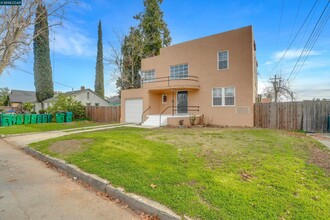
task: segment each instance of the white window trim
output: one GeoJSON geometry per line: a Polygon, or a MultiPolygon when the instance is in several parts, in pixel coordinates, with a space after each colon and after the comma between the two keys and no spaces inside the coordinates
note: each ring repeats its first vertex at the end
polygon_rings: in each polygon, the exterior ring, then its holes
{"type": "Polygon", "coordinates": [[[142,70],[141,73],[142,73],[141,76],[143,80],[143,83],[147,83],[155,81],[156,77],[156,69],[149,69],[147,70],[142,70]],[[149,79],[147,81],[144,77],[144,72],[149,72],[150,71],[154,71],[154,78],[153,79],[149,79]]]}
{"type": "Polygon", "coordinates": [[[185,79],[189,78],[189,74],[190,76],[189,71],[189,63],[179,63],[181,64],[177,64],[171,65],[169,67],[169,79],[172,80],[176,80],[185,79]],[[188,74],[187,77],[177,78],[172,78],[171,75],[171,67],[174,66],[185,65],[186,64],[188,68],[187,72],[188,70],[188,74]]]}
{"type": "Polygon", "coordinates": [[[218,71],[222,71],[229,70],[229,63],[230,65],[229,58],[229,50],[220,50],[222,51],[218,51],[217,54],[217,69],[218,71]],[[219,60],[220,62],[219,57],[219,53],[222,52],[227,52],[227,68],[225,69],[219,69],[219,60]]]}
{"type": "Polygon", "coordinates": [[[236,86],[227,86],[223,87],[215,87],[211,88],[211,106],[214,107],[235,107],[236,105],[236,86]],[[234,105],[225,105],[225,88],[234,88],[234,105]],[[222,105],[213,105],[213,89],[221,89],[222,91],[222,105]]]}

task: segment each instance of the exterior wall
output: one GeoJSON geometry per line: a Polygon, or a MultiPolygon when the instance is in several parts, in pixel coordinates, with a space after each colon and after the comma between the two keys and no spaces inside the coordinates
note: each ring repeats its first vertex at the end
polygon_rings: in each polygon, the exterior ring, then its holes
{"type": "Polygon", "coordinates": [[[99,96],[88,90],[84,90],[86,91],[80,93],[76,95],[74,95],[74,98],[78,101],[82,102],[82,104],[86,106],[88,102],[91,106],[95,106],[95,103],[99,103],[99,106],[109,106],[109,103],[103,99],[99,97],[99,96]],[[89,100],[87,97],[87,92],[89,92],[89,100]]]}
{"type": "MultiPolygon", "coordinates": [[[[170,66],[174,65],[187,63],[189,67],[189,75],[198,76],[199,89],[182,89],[176,88],[175,91],[184,90],[188,90],[188,105],[196,105],[201,107],[199,113],[205,115],[205,123],[234,126],[253,126],[253,106],[256,96],[256,86],[257,82],[256,71],[256,64],[252,26],[246,27],[207,37],[175,45],[161,49],[160,55],[142,60],[142,70],[148,70],[155,69],[156,77],[168,77],[170,74],[170,66]],[[235,87],[235,106],[230,106],[212,107],[212,88],[221,87],[231,87],[235,87]],[[227,50],[229,54],[229,69],[223,70],[218,70],[218,52],[227,50]]],[[[144,89],[149,89],[153,87],[152,83],[144,83],[144,89]]]]}
{"type": "MultiPolygon", "coordinates": [[[[190,119],[190,117],[186,117],[188,116],[184,117],[176,117],[168,118],[167,120],[167,124],[170,126],[179,126],[180,120],[183,120],[183,126],[191,126],[190,119]]],[[[201,116],[199,115],[197,115],[195,120],[195,124],[193,125],[199,125],[201,122],[201,116]]]]}

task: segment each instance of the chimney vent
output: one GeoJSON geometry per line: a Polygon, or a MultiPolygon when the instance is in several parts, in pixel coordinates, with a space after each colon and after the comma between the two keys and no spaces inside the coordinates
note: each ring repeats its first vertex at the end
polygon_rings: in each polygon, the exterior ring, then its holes
{"type": "Polygon", "coordinates": [[[85,90],[85,86],[81,86],[81,90],[85,90]]]}

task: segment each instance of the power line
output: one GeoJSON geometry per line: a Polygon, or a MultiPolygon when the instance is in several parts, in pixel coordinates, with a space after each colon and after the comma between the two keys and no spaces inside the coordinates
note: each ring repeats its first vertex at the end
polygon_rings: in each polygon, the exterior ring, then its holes
{"type": "Polygon", "coordinates": [[[308,52],[303,59],[303,61],[294,75],[293,79],[292,77],[292,83],[295,80],[298,74],[305,63],[312,50],[314,47],[314,46],[326,24],[330,17],[330,10],[327,11],[329,11],[328,15],[326,15],[324,20],[322,22],[324,23],[321,23],[320,28],[317,30],[318,32],[314,38],[314,42],[313,40],[311,47],[308,52]],[[327,16],[329,17],[326,17],[327,16]]]}
{"type": "Polygon", "coordinates": [[[316,42],[324,27],[329,18],[328,15],[323,16],[326,11],[330,1],[328,1],[317,21],[308,39],[302,51],[293,68],[287,80],[289,81],[294,72],[298,73],[297,68],[301,69],[301,67],[297,67],[301,60],[304,59],[301,65],[302,67],[307,58],[316,42]],[[321,25],[319,25],[320,21],[321,21],[321,25]],[[323,20],[322,22],[321,20],[322,18],[323,20]]]}
{"type": "Polygon", "coordinates": [[[282,61],[286,54],[293,44],[303,27],[310,16],[316,5],[319,0],[316,0],[313,6],[309,12],[307,16],[304,21],[300,27],[298,31],[289,45],[286,50],[283,54],[280,59],[273,68],[270,72],[269,74],[270,76],[273,72],[282,61]]]}
{"type": "MultiPolygon", "coordinates": [[[[34,76],[34,74],[30,72],[25,70],[18,67],[15,68],[20,71],[28,74],[34,76]]],[[[71,88],[73,91],[74,89],[74,87],[58,82],[54,81],[53,82],[59,85],[71,88]]]]}
{"type": "Polygon", "coordinates": [[[294,20],[291,30],[289,38],[290,41],[294,28],[294,26],[295,26],[298,15],[299,14],[302,1],[303,0],[300,0],[296,14],[294,20]]]}
{"type": "Polygon", "coordinates": [[[282,0],[282,6],[281,10],[280,19],[279,25],[277,38],[275,51],[277,51],[279,38],[280,36],[281,26],[283,13],[284,5],[284,0],[282,0]]]}

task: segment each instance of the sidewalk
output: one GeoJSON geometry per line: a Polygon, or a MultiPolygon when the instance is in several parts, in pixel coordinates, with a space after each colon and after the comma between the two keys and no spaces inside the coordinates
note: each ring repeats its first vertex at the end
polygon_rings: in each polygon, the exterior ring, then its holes
{"type": "Polygon", "coordinates": [[[314,133],[312,134],[308,134],[312,137],[317,140],[324,145],[330,149],[330,133],[314,133]]]}
{"type": "Polygon", "coordinates": [[[92,191],[75,182],[65,175],[63,175],[55,170],[48,168],[45,164],[18,150],[9,145],[0,138],[0,219],[77,219],[81,220],[86,219],[139,219],[138,215],[128,208],[124,208],[116,203],[97,195],[92,191]]]}

